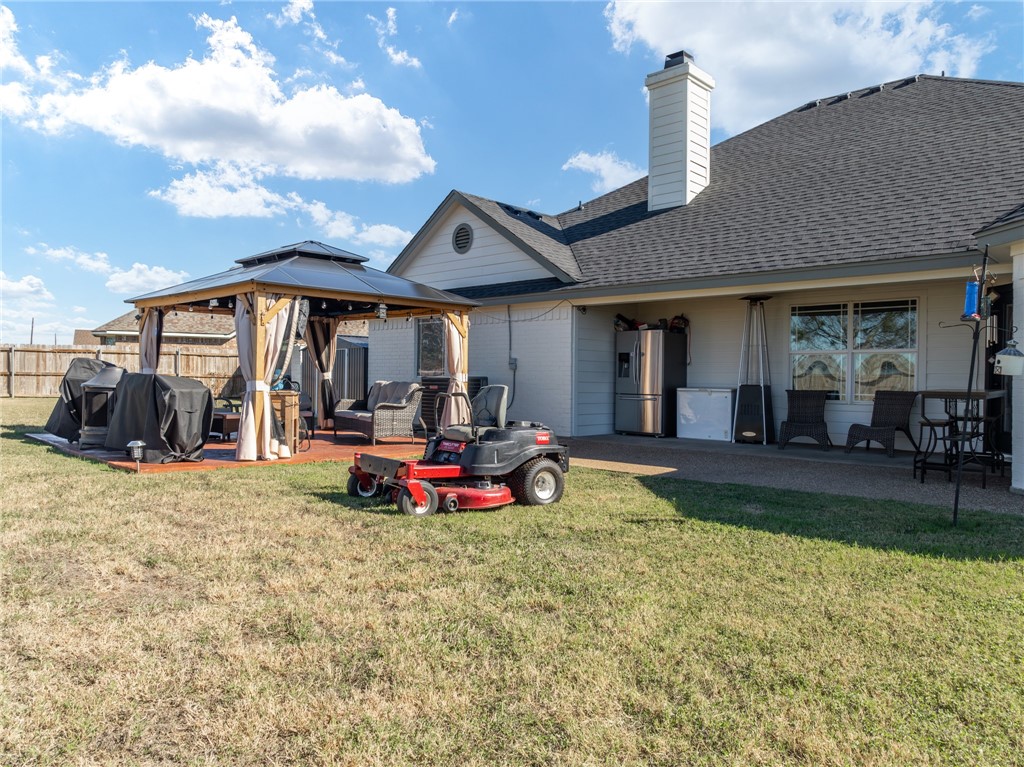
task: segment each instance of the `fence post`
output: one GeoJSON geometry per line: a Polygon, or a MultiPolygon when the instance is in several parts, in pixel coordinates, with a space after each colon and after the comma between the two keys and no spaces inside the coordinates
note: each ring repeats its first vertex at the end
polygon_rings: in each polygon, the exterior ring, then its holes
{"type": "Polygon", "coordinates": [[[14,346],[12,345],[9,350],[8,361],[8,383],[9,395],[13,400],[15,391],[14,378],[14,346]]]}

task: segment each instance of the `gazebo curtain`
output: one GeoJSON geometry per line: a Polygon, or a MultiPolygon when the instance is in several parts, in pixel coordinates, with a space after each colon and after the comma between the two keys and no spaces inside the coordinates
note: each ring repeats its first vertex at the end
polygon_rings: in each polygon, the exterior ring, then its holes
{"type": "Polygon", "coordinates": [[[157,308],[142,309],[142,315],[139,321],[139,344],[141,372],[145,374],[153,374],[157,372],[162,341],[162,333],[164,314],[164,310],[157,308]]]}
{"type": "MultiPolygon", "coordinates": [[[[447,354],[447,366],[450,378],[448,393],[453,394],[460,392],[464,394],[468,393],[467,385],[468,381],[468,341],[469,319],[467,315],[462,318],[464,326],[461,332],[452,315],[445,313],[445,342],[447,354]]],[[[464,397],[446,397],[440,425],[442,429],[454,424],[464,424],[471,423],[471,413],[464,397]]]]}
{"type": "Polygon", "coordinates": [[[335,399],[332,382],[332,373],[336,357],[337,343],[337,332],[340,322],[338,318],[311,317],[306,327],[305,339],[312,357],[320,373],[319,404],[317,424],[320,429],[326,428],[326,422],[332,418],[335,405],[335,399]]]}
{"type": "MultiPolygon", "coordinates": [[[[236,460],[242,461],[263,459],[272,460],[292,457],[287,443],[278,441],[273,435],[272,423],[274,416],[269,395],[274,366],[289,326],[289,317],[294,308],[294,301],[280,311],[266,323],[264,347],[254,352],[262,355],[264,375],[257,381],[253,343],[256,332],[256,319],[251,314],[247,305],[256,306],[257,297],[254,292],[235,297],[235,324],[240,370],[246,385],[240,417],[236,450],[236,460]],[[260,430],[257,435],[254,410],[254,402],[257,397],[261,398],[263,416],[260,430]]],[[[280,299],[281,295],[270,295],[266,298],[271,306],[280,299]]]]}

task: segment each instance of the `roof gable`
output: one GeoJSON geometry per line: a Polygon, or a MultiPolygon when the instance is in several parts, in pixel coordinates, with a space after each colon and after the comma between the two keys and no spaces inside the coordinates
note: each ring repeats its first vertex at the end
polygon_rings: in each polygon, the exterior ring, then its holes
{"type": "MultiPolygon", "coordinates": [[[[561,231],[561,225],[557,217],[541,214],[485,198],[453,190],[420,229],[387,270],[391,273],[404,275],[421,252],[436,236],[440,228],[458,206],[467,210],[549,274],[565,284],[582,281],[583,276],[578,264],[561,231]]],[[[451,258],[460,258],[453,250],[451,258]]]]}

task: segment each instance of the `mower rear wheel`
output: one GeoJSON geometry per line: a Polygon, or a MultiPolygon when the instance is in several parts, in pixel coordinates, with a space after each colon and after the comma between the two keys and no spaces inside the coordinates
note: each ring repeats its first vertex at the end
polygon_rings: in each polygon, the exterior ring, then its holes
{"type": "Polygon", "coordinates": [[[367,476],[366,485],[363,484],[358,476],[354,474],[350,474],[347,485],[347,492],[350,497],[370,498],[378,496],[382,494],[385,488],[384,484],[379,481],[377,477],[367,476]]]}
{"type": "Polygon", "coordinates": [[[561,499],[564,489],[564,475],[557,463],[546,458],[536,458],[520,466],[509,476],[508,485],[517,502],[524,505],[545,505],[555,503],[561,499]]]}
{"type": "Polygon", "coordinates": [[[426,495],[426,503],[418,504],[408,489],[403,487],[398,493],[397,502],[398,508],[405,514],[417,517],[423,517],[432,515],[437,511],[439,499],[436,489],[430,484],[426,482],[420,482],[420,486],[426,495]]]}

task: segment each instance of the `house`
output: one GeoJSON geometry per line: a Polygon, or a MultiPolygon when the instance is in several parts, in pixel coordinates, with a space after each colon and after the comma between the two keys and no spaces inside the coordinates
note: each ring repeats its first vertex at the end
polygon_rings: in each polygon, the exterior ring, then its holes
{"type": "MultiPolygon", "coordinates": [[[[850,424],[869,420],[874,390],[881,373],[896,374],[902,387],[916,389],[966,388],[972,344],[970,328],[957,327],[964,307],[965,286],[988,244],[991,276],[984,292],[995,299],[978,359],[977,388],[1007,388],[1000,419],[1017,455],[1024,456],[1024,407],[1012,410],[1011,398],[1024,403],[1023,380],[993,375],[988,360],[1013,326],[1024,327],[1020,300],[1014,305],[1012,292],[1024,289],[1024,155],[1020,127],[1024,118],[1024,84],[918,75],[811,102],[714,146],[710,146],[711,79],[686,53],[679,53],[646,80],[650,98],[649,176],[557,215],[548,215],[457,191],[450,192],[390,267],[389,272],[475,299],[483,305],[471,315],[470,373],[514,388],[510,418],[542,419],[560,434],[577,436],[613,433],[614,320],[617,315],[650,323],[683,315],[690,321],[688,387],[737,387],[749,294],[771,296],[763,305],[775,421],[785,417],[786,394],[797,376],[825,372],[832,395],[825,411],[833,441],[842,444],[850,424]],[[871,326],[896,330],[869,335],[852,330],[871,326]]],[[[370,324],[370,379],[407,379],[422,372],[427,321],[370,324]]],[[[1014,465],[1013,487],[1024,489],[1024,460],[1014,465]]]]}
{"type": "MultiPolygon", "coordinates": [[[[163,337],[166,344],[185,347],[221,347],[228,349],[235,349],[235,330],[233,318],[226,315],[201,312],[171,312],[164,319],[163,337]]],[[[138,310],[132,310],[92,330],[92,334],[102,346],[139,346],[138,310]]]]}

